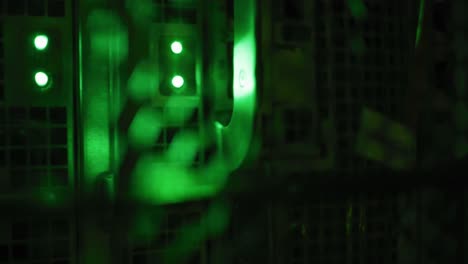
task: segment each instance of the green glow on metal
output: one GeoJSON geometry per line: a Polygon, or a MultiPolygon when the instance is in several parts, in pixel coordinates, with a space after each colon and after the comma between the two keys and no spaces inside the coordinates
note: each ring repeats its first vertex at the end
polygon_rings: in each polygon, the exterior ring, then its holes
{"type": "Polygon", "coordinates": [[[183,47],[182,43],[178,41],[173,41],[171,45],[171,49],[173,53],[178,54],[182,53],[183,49],[183,47]]]}
{"type": "MultiPolygon", "coordinates": [[[[233,73],[235,77],[233,82],[234,104],[231,122],[226,126],[214,123],[219,149],[209,161],[197,168],[190,166],[195,160],[196,155],[205,144],[198,134],[189,132],[176,134],[166,152],[162,153],[148,153],[138,160],[131,177],[131,196],[138,200],[143,200],[148,203],[165,204],[210,197],[222,190],[231,172],[239,167],[244,161],[250,149],[253,136],[254,115],[256,104],[256,22],[255,2],[250,0],[235,0],[234,65],[233,73]]],[[[84,116],[86,120],[84,138],[86,173],[88,177],[109,169],[110,148],[109,135],[109,122],[114,114],[108,112],[109,102],[105,88],[110,84],[98,74],[91,72],[89,82],[86,87],[91,87],[84,91],[87,99],[84,116]]],[[[166,111],[163,118],[157,113],[143,111],[138,112],[129,129],[129,141],[131,145],[143,146],[154,142],[167,122],[166,111]]],[[[134,73],[129,81],[129,94],[136,99],[146,98],[149,94],[139,84],[158,83],[158,79],[152,80],[151,74],[138,74],[134,73]]],[[[213,224],[211,232],[216,233],[223,229],[226,216],[220,213],[213,215],[210,221],[218,222],[219,226],[213,224]]],[[[173,89],[180,89],[185,85],[184,75],[172,75],[169,81],[173,89]]],[[[169,44],[173,53],[182,52],[176,45],[169,44]]],[[[171,104],[178,107],[185,107],[176,100],[171,104]]],[[[106,36],[105,45],[112,40],[106,36]]],[[[155,72],[149,67],[147,72],[155,72]]],[[[104,48],[96,50],[104,52],[104,48]]]]}
{"type": "Polygon", "coordinates": [[[41,51],[46,49],[48,45],[49,40],[47,36],[43,34],[39,34],[41,35],[36,35],[34,39],[34,45],[37,50],[41,50],[41,51]]]}
{"type": "Polygon", "coordinates": [[[422,30],[423,22],[424,18],[425,0],[420,0],[419,16],[418,21],[418,25],[416,35],[415,43],[415,47],[417,47],[420,41],[422,30]]]}
{"type": "Polygon", "coordinates": [[[177,75],[172,78],[171,82],[173,86],[173,87],[177,88],[181,88],[184,84],[184,78],[182,76],[178,75],[177,75]]]}
{"type": "Polygon", "coordinates": [[[234,98],[233,107],[233,112],[230,123],[225,127],[219,123],[215,124],[218,135],[222,138],[218,141],[223,143],[221,147],[224,153],[229,153],[226,158],[229,171],[233,171],[239,167],[247,156],[253,137],[253,131],[254,115],[256,107],[256,38],[255,30],[256,14],[256,10],[255,1],[244,0],[242,1],[235,1],[234,16],[235,23],[233,59],[233,94],[234,98]]]}
{"type": "Polygon", "coordinates": [[[44,72],[40,71],[35,73],[34,78],[36,85],[42,88],[46,87],[49,83],[49,78],[47,74],[44,72]]]}

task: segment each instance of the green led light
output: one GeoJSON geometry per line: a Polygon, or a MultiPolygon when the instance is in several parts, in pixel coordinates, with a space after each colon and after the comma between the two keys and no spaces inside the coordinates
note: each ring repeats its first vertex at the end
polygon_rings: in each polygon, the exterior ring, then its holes
{"type": "Polygon", "coordinates": [[[184,78],[182,76],[178,75],[177,75],[173,77],[171,82],[174,87],[177,88],[181,88],[184,84],[184,78]]]}
{"type": "Polygon", "coordinates": [[[47,48],[48,44],[48,37],[45,35],[41,35],[43,34],[35,36],[34,41],[34,45],[37,50],[43,50],[47,48]]]}
{"type": "Polygon", "coordinates": [[[40,87],[44,87],[48,85],[49,83],[49,76],[44,72],[40,71],[35,73],[34,78],[36,85],[40,87]]]}
{"type": "Polygon", "coordinates": [[[183,48],[182,43],[178,41],[174,41],[173,43],[172,41],[171,48],[172,52],[176,54],[180,54],[183,50],[183,48]]]}

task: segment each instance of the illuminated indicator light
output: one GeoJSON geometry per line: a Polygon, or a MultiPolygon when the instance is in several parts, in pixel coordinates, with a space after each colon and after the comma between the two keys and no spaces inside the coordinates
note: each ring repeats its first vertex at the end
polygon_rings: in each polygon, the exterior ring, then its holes
{"type": "Polygon", "coordinates": [[[177,41],[174,41],[171,45],[171,49],[173,53],[178,54],[179,54],[183,51],[183,47],[181,42],[177,41]]]}
{"type": "Polygon", "coordinates": [[[178,75],[173,77],[171,82],[174,87],[177,88],[181,88],[184,84],[184,80],[182,76],[181,76],[178,75]]]}
{"type": "Polygon", "coordinates": [[[45,35],[37,35],[34,39],[34,45],[37,50],[42,50],[46,49],[48,45],[48,41],[49,41],[47,36],[45,35]]]}
{"type": "Polygon", "coordinates": [[[46,87],[49,82],[49,78],[47,74],[43,72],[36,72],[34,76],[35,83],[40,87],[46,87]]]}

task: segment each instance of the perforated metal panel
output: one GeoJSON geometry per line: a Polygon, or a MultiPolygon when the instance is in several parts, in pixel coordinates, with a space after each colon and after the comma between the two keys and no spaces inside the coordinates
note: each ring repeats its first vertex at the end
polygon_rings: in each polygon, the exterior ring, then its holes
{"type": "Polygon", "coordinates": [[[74,251],[73,244],[71,240],[72,234],[72,229],[70,223],[67,219],[62,217],[38,218],[29,219],[14,219],[10,221],[3,219],[0,222],[0,263],[51,263],[62,264],[75,263],[71,257],[74,251]]]}
{"type": "Polygon", "coordinates": [[[349,172],[370,167],[365,161],[357,160],[354,151],[354,142],[359,121],[359,114],[363,107],[367,106],[392,118],[397,117],[397,111],[402,102],[408,82],[407,78],[408,60],[410,50],[414,44],[414,22],[417,18],[417,10],[408,2],[398,1],[386,2],[364,1],[367,8],[367,18],[360,20],[352,16],[347,5],[341,1],[316,1],[315,16],[318,43],[316,49],[318,64],[324,66],[317,70],[318,89],[325,100],[318,100],[322,109],[329,109],[335,121],[337,132],[337,142],[338,168],[349,172]]]}
{"type": "Polygon", "coordinates": [[[176,0],[153,0],[155,7],[155,12],[153,20],[156,23],[174,23],[193,24],[197,24],[197,1],[193,0],[184,0],[180,1],[176,0]]]}
{"type": "MultiPolygon", "coordinates": [[[[58,193],[73,193],[73,143],[71,139],[73,134],[73,121],[68,117],[72,116],[73,106],[71,99],[72,86],[64,87],[68,96],[60,98],[47,104],[34,104],[28,105],[18,104],[5,95],[13,93],[17,87],[7,87],[5,83],[5,69],[12,67],[6,64],[4,54],[12,51],[5,50],[4,40],[5,26],[4,22],[12,17],[27,19],[34,16],[35,19],[48,18],[64,19],[64,24],[71,17],[65,17],[67,1],[61,0],[27,0],[11,1],[1,0],[0,5],[0,186],[1,191],[0,200],[3,204],[9,204],[9,199],[14,197],[13,201],[23,201],[45,205],[39,200],[43,198],[48,202],[55,202],[58,193]],[[42,193],[36,197],[31,193],[42,193]],[[30,197],[39,201],[29,201],[30,197]]],[[[59,264],[75,263],[75,255],[74,226],[73,215],[41,215],[34,213],[28,213],[26,208],[20,208],[18,203],[15,212],[9,213],[6,208],[0,208],[2,215],[0,222],[0,263],[55,263],[59,264]]]]}
{"type": "MultiPolygon", "coordinates": [[[[417,15],[417,4],[410,1],[362,1],[367,10],[367,17],[354,17],[350,10],[351,1],[265,1],[272,10],[273,30],[268,28],[268,20],[263,28],[264,38],[268,39],[271,33],[273,52],[288,52],[290,59],[304,49],[304,54],[312,53],[306,66],[312,82],[298,86],[292,82],[284,82],[284,86],[299,96],[305,94],[301,89],[314,90],[308,102],[317,108],[305,112],[299,102],[285,107],[284,96],[282,102],[271,102],[272,116],[264,118],[262,130],[266,146],[270,152],[278,142],[278,130],[285,141],[296,142],[310,151],[315,144],[320,152],[320,144],[329,144],[319,132],[323,127],[323,120],[331,120],[333,131],[328,130],[328,135],[335,135],[333,149],[336,159],[329,175],[312,171],[299,168],[311,163],[311,158],[304,153],[294,156],[296,166],[288,166],[288,162],[283,162],[284,168],[274,172],[286,174],[287,178],[314,179],[320,177],[333,177],[338,181],[344,177],[359,180],[362,174],[391,178],[391,174],[383,173],[380,166],[357,156],[354,148],[362,107],[368,107],[393,119],[400,117],[403,100],[408,88],[408,59],[414,43],[417,15]],[[277,122],[278,116],[284,116],[284,122],[277,122]]],[[[396,195],[368,194],[343,196],[331,190],[329,194],[317,192],[316,199],[273,206],[275,213],[275,238],[278,263],[398,263],[398,232],[396,204],[396,195]]],[[[271,86],[276,85],[267,81],[265,86],[263,111],[275,96],[271,86]]],[[[290,70],[291,66],[285,64],[277,66],[289,81],[291,75],[301,77],[290,70]]],[[[270,153],[272,157],[281,157],[282,153],[270,153]]],[[[267,64],[275,61],[264,58],[267,64]]],[[[272,78],[267,72],[264,78],[272,78]]]]}
{"type": "Polygon", "coordinates": [[[7,15],[14,16],[35,16],[58,17],[64,17],[66,8],[66,0],[1,0],[0,13],[7,15]]]}
{"type": "Polygon", "coordinates": [[[67,119],[65,107],[53,107],[49,108],[37,107],[26,108],[20,107],[10,107],[0,106],[0,113],[3,117],[3,121],[0,125],[3,143],[0,147],[2,154],[2,159],[0,164],[4,171],[4,175],[10,175],[4,181],[1,187],[3,191],[15,191],[30,187],[67,187],[69,182],[68,160],[67,119]]]}
{"type": "MultiPolygon", "coordinates": [[[[171,247],[180,247],[180,244],[175,244],[176,240],[180,240],[180,236],[184,234],[183,231],[185,226],[200,223],[201,216],[201,206],[193,205],[186,205],[170,206],[165,208],[165,213],[160,215],[160,217],[153,218],[154,222],[154,227],[159,231],[155,234],[147,239],[142,239],[134,241],[130,241],[128,259],[123,263],[135,264],[158,263],[163,261],[168,249],[171,250],[171,247]]],[[[190,253],[190,256],[183,262],[191,264],[205,263],[206,259],[206,249],[204,244],[197,246],[198,250],[190,253]]]]}
{"type": "Polygon", "coordinates": [[[274,240],[275,245],[274,254],[278,259],[277,263],[396,263],[400,263],[398,257],[398,240],[399,236],[397,230],[399,230],[398,214],[393,196],[371,193],[357,195],[317,192],[300,202],[285,202],[281,204],[274,204],[274,240]]]}

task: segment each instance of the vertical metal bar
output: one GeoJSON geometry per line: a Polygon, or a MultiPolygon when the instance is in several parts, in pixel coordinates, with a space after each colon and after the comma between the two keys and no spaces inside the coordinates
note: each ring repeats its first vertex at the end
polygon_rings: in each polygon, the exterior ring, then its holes
{"type": "MultiPolygon", "coordinates": [[[[108,138],[104,139],[108,134],[109,131],[108,122],[111,117],[109,111],[109,106],[104,105],[109,103],[108,74],[102,74],[100,77],[100,82],[96,82],[94,76],[89,72],[90,66],[96,66],[89,63],[84,64],[83,57],[89,58],[90,51],[84,41],[91,41],[89,28],[82,23],[87,23],[87,18],[89,14],[97,9],[96,2],[89,2],[77,1],[76,5],[77,13],[78,57],[79,67],[77,71],[78,78],[77,82],[78,94],[78,120],[82,123],[79,128],[79,136],[82,154],[80,153],[82,161],[80,165],[80,172],[78,181],[80,186],[79,192],[80,200],[89,202],[94,190],[94,185],[98,179],[97,174],[102,173],[109,170],[109,157],[98,164],[89,164],[100,155],[109,155],[109,145],[108,138]],[[101,132],[103,137],[103,144],[98,148],[88,141],[95,139],[96,131],[101,132]],[[95,103],[102,103],[103,110],[96,107],[95,103]],[[96,113],[96,109],[103,112],[96,113]],[[99,119],[95,116],[100,114],[99,119]]],[[[102,223],[97,222],[101,214],[95,214],[95,210],[87,210],[86,206],[79,207],[79,242],[79,263],[84,264],[97,263],[102,264],[111,263],[110,257],[112,253],[110,248],[108,231],[103,229],[102,223]]],[[[103,69],[103,73],[108,73],[108,69],[103,69]]],[[[99,68],[109,67],[109,64],[99,68]]]]}
{"type": "Polygon", "coordinates": [[[114,120],[112,120],[115,114],[114,110],[115,110],[114,106],[115,102],[114,93],[114,80],[115,76],[114,71],[115,67],[115,63],[113,59],[113,54],[115,53],[115,49],[118,44],[112,42],[108,51],[108,77],[107,98],[108,102],[107,107],[108,107],[109,123],[108,131],[109,137],[109,168],[111,171],[115,169],[115,150],[114,146],[115,140],[115,124],[114,120]]]}

